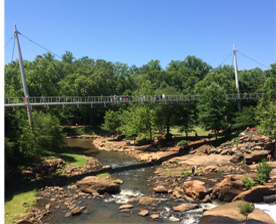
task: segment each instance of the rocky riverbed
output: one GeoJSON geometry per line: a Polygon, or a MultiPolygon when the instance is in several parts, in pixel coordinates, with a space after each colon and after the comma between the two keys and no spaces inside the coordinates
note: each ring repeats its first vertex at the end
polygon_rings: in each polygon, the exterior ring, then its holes
{"type": "MultiPolygon", "coordinates": [[[[247,177],[256,178],[256,163],[271,153],[273,142],[256,132],[242,133],[234,142],[227,142],[218,147],[213,147],[206,142],[188,152],[182,152],[174,145],[157,149],[150,146],[132,146],[129,141],[114,141],[110,139],[99,137],[94,140],[93,144],[100,150],[115,151],[123,152],[145,163],[154,165],[159,164],[154,175],[150,178],[149,183],[152,189],[152,193],[144,196],[134,197],[118,208],[121,212],[133,215],[134,210],[137,216],[148,217],[152,220],[157,219],[163,219],[175,217],[175,221],[180,220],[183,214],[189,211],[199,211],[203,217],[199,223],[207,223],[211,220],[235,220],[235,222],[243,222],[247,220],[256,220],[266,223],[275,223],[265,212],[254,209],[252,215],[242,217],[235,215],[238,205],[245,201],[253,203],[260,202],[275,204],[275,186],[276,162],[268,162],[273,168],[271,178],[267,184],[256,186],[249,191],[241,179],[247,177]],[[163,202],[162,197],[166,200],[170,199],[171,203],[167,204],[167,210],[160,206],[163,202]],[[220,200],[222,205],[204,206],[220,200]],[[233,211],[226,206],[224,204],[229,205],[233,211]],[[191,173],[194,166],[194,174],[191,173]]],[[[64,209],[64,217],[71,217],[82,214],[89,213],[89,209],[82,203],[82,199],[98,199],[109,198],[113,194],[120,191],[121,180],[109,177],[95,177],[95,173],[103,170],[108,171],[113,168],[108,166],[103,167],[96,159],[90,158],[89,163],[84,168],[71,168],[62,174],[66,177],[78,177],[79,181],[70,184],[66,187],[62,187],[64,183],[61,178],[53,185],[41,188],[37,191],[38,199],[32,211],[28,213],[18,223],[22,222],[37,223],[43,221],[54,209],[64,209]],[[90,173],[94,173],[91,177],[84,177],[90,173]],[[80,178],[82,174],[85,179],[80,178]]],[[[47,175],[46,171],[37,175],[36,168],[30,168],[22,171],[22,175],[32,180],[43,179],[43,174],[47,175]]],[[[50,164],[57,164],[55,169],[58,169],[64,165],[61,159],[50,164]]]]}

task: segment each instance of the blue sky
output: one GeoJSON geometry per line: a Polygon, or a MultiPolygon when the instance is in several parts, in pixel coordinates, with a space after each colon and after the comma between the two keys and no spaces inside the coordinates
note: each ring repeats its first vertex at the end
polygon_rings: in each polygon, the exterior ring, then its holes
{"type": "MultiPolygon", "coordinates": [[[[125,63],[130,66],[135,65],[139,67],[151,60],[159,60],[163,70],[167,67],[171,60],[183,60],[189,55],[194,55],[214,67],[220,65],[232,51],[234,43],[238,51],[268,67],[275,62],[275,0],[144,0],[28,0],[5,0],[4,32],[4,42],[7,43],[13,34],[15,23],[20,33],[55,53],[61,55],[68,51],[72,52],[74,57],[78,59],[84,56],[95,59],[103,59],[107,61],[125,63]]],[[[23,58],[30,61],[34,60],[35,56],[48,52],[19,35],[23,58]]],[[[255,68],[267,69],[238,53],[237,57],[239,70],[255,68]]],[[[12,58],[13,46],[12,39],[5,49],[5,64],[18,58],[16,48],[12,58]]],[[[224,64],[232,65],[233,58],[231,55],[224,64]]]]}

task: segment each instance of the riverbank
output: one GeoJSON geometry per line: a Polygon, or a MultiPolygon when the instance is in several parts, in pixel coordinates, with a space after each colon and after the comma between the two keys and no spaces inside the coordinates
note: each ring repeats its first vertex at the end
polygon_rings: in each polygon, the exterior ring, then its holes
{"type": "MultiPolygon", "coordinates": [[[[239,175],[254,173],[254,164],[250,167],[243,163],[232,164],[230,155],[213,154],[205,155],[205,149],[210,146],[203,140],[201,145],[197,147],[193,147],[193,150],[185,152],[181,151],[178,146],[174,145],[158,148],[158,150],[150,145],[139,146],[131,145],[129,141],[124,140],[120,141],[98,136],[94,141],[94,145],[101,150],[122,152],[143,162],[144,164],[157,165],[155,173],[150,179],[149,183],[152,189],[151,197],[156,199],[160,202],[158,198],[170,198],[175,201],[172,203],[179,206],[184,203],[192,203],[195,207],[190,209],[200,209],[202,215],[205,202],[213,202],[211,198],[204,201],[198,201],[190,197],[183,196],[183,183],[188,182],[196,181],[208,190],[223,180],[228,174],[239,175]],[[195,175],[191,175],[193,165],[195,168],[195,175]]],[[[82,170],[73,168],[70,172],[66,172],[62,182],[59,176],[56,182],[51,179],[52,183],[46,183],[44,187],[39,189],[37,193],[40,197],[35,206],[33,212],[37,212],[36,208],[40,208],[43,212],[31,217],[31,221],[37,222],[43,219],[49,215],[55,210],[60,208],[60,204],[66,205],[62,209],[70,209],[70,215],[74,208],[79,207],[79,214],[85,214],[88,210],[83,206],[79,206],[81,200],[102,197],[100,193],[97,197],[79,190],[74,183],[74,177],[80,180],[81,175],[86,176],[90,174],[96,175],[94,171],[93,173],[86,169],[82,170]],[[67,182],[69,177],[72,178],[67,188],[61,187],[67,182]],[[44,203],[41,204],[41,199],[44,203]],[[45,199],[48,203],[45,204],[45,199]]],[[[164,211],[160,208],[160,212],[156,211],[154,206],[149,206],[148,214],[156,214],[155,217],[162,218],[164,211]]],[[[182,215],[176,211],[181,208],[174,208],[177,210],[168,212],[167,217],[174,217],[173,213],[177,213],[180,220],[182,215]]],[[[142,199],[134,197],[131,203],[134,208],[138,206],[134,201],[138,201],[142,199]]],[[[106,171],[113,171],[112,163],[110,167],[106,166],[106,171]]],[[[199,142],[191,142],[191,146],[198,145],[199,142]]],[[[270,162],[274,168],[276,167],[276,162],[270,162]]],[[[30,217],[26,216],[24,218],[30,220],[30,217]]],[[[130,215],[132,215],[131,209],[129,209],[130,215]]]]}

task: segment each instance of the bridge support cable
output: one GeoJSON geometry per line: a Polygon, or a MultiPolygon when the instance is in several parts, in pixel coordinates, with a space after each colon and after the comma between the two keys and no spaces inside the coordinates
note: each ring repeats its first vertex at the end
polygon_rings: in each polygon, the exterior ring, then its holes
{"type": "Polygon", "coordinates": [[[18,55],[19,63],[21,74],[22,81],[24,93],[24,98],[25,96],[24,103],[26,104],[28,116],[29,121],[29,125],[32,126],[33,121],[31,108],[29,98],[28,85],[27,87],[26,77],[24,69],[22,57],[19,41],[18,37],[18,33],[19,33],[16,28],[16,26],[14,23],[15,32],[14,30],[15,39],[16,39],[18,55]]]}

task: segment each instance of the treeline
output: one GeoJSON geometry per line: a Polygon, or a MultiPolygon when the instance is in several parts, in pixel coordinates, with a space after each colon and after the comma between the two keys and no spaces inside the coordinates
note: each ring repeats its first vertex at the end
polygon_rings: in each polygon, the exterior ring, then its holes
{"type": "MultiPolygon", "coordinates": [[[[103,129],[127,134],[133,136],[143,133],[149,133],[151,137],[154,131],[166,131],[168,137],[170,126],[177,125],[184,132],[188,132],[197,124],[207,129],[212,128],[217,131],[226,128],[230,125],[235,128],[244,128],[249,125],[263,124],[262,116],[267,122],[267,113],[275,117],[275,94],[276,64],[272,64],[270,69],[264,71],[258,68],[247,70],[239,71],[239,81],[240,91],[245,93],[266,92],[269,97],[259,101],[242,101],[242,111],[238,113],[237,102],[227,100],[225,93],[236,93],[234,67],[227,65],[214,68],[195,56],[188,56],[182,61],[171,61],[164,70],[158,60],[153,60],[140,67],[134,65],[130,66],[119,62],[113,63],[102,60],[96,60],[85,57],[76,60],[71,52],[67,52],[62,56],[62,60],[56,60],[53,55],[49,53],[37,56],[33,61],[24,61],[24,65],[30,96],[82,96],[141,95],[155,95],[201,94],[204,98],[197,103],[165,103],[128,105],[109,105],[105,107],[101,105],[94,106],[91,110],[90,105],[58,107],[46,108],[34,108],[42,112],[39,116],[50,116],[57,119],[56,124],[67,125],[77,124],[90,125],[101,124],[103,129]]],[[[5,96],[24,96],[19,66],[17,60],[5,65],[5,96]]],[[[7,121],[17,123],[17,127],[10,131],[6,122],[5,136],[9,138],[18,127],[23,133],[19,120],[27,118],[25,109],[20,109],[15,113],[6,108],[5,117],[7,121]]],[[[274,125],[271,119],[270,128],[274,125]]]]}

